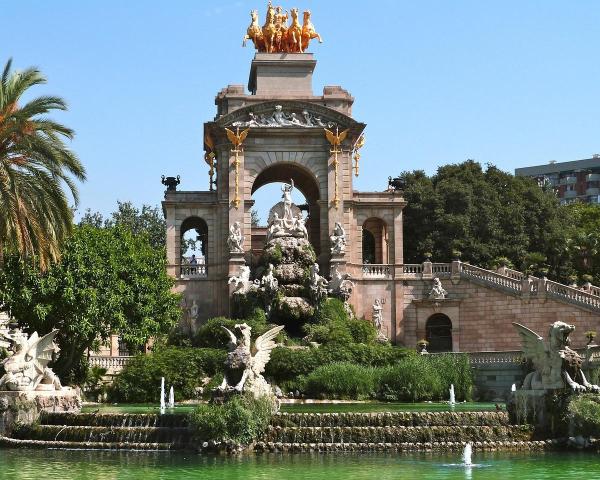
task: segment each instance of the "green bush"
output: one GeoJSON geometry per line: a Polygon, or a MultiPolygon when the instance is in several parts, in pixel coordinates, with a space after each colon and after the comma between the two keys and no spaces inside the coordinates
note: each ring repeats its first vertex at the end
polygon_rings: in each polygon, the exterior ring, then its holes
{"type": "Polygon", "coordinates": [[[575,427],[575,433],[588,436],[600,436],[600,397],[596,394],[583,394],[573,397],[569,402],[568,409],[568,415],[572,420],[575,427]]]}
{"type": "Polygon", "coordinates": [[[199,328],[194,339],[194,345],[200,347],[204,347],[226,349],[229,341],[229,337],[226,331],[222,327],[224,326],[235,333],[234,328],[236,324],[245,323],[252,328],[252,337],[254,338],[266,332],[270,327],[266,320],[266,316],[263,309],[255,308],[250,316],[242,320],[223,317],[218,317],[210,319],[199,328]]]}
{"type": "Polygon", "coordinates": [[[293,349],[278,347],[273,350],[270,361],[267,365],[265,375],[284,390],[290,390],[301,389],[297,381],[300,376],[306,376],[320,366],[340,362],[348,362],[364,366],[379,367],[395,364],[408,355],[412,351],[400,347],[378,344],[358,344],[342,345],[328,344],[317,348],[293,349]]]}
{"type": "Polygon", "coordinates": [[[207,404],[199,405],[190,416],[190,423],[194,429],[197,442],[213,441],[217,442],[228,441],[244,444],[250,443],[265,431],[269,424],[273,413],[273,407],[270,399],[265,397],[257,399],[250,395],[233,397],[223,405],[207,404]]]}
{"type": "Polygon", "coordinates": [[[343,362],[320,366],[308,375],[305,380],[304,391],[307,395],[313,398],[320,398],[362,399],[373,397],[375,390],[375,377],[373,368],[367,367],[346,362],[343,362]]]}
{"type": "Polygon", "coordinates": [[[468,355],[464,354],[437,354],[428,356],[427,359],[433,366],[440,376],[444,392],[442,392],[442,399],[447,398],[450,385],[454,384],[456,400],[472,400],[472,390],[474,381],[472,368],[471,368],[468,355]]]}
{"type": "Polygon", "coordinates": [[[467,355],[419,355],[412,353],[396,364],[379,370],[378,385],[379,383],[378,397],[384,400],[401,401],[448,400],[450,384],[454,384],[457,400],[470,400],[473,379],[467,355]]]}
{"type": "Polygon", "coordinates": [[[165,347],[148,354],[141,354],[131,359],[115,380],[109,394],[112,401],[133,402],[158,402],[160,394],[159,387],[163,376],[168,389],[173,384],[176,400],[196,398],[196,388],[201,386],[201,382],[204,377],[211,377],[222,371],[226,353],[223,349],[165,347]]]}
{"type": "Polygon", "coordinates": [[[321,303],[311,322],[304,325],[304,331],[312,341],[322,344],[348,345],[354,343],[373,343],[378,333],[372,323],[362,319],[350,318],[344,307],[343,302],[336,298],[330,298],[321,303]]]}
{"type": "Polygon", "coordinates": [[[384,367],[378,372],[378,397],[384,400],[395,401],[417,401],[441,399],[443,388],[440,372],[436,370],[431,362],[426,358],[416,355],[410,355],[396,365],[384,367]]]}

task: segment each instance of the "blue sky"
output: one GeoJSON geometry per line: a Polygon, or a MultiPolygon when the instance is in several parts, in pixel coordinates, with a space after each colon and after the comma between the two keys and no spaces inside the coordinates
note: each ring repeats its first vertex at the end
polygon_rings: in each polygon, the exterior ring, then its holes
{"type": "MultiPolygon", "coordinates": [[[[302,0],[280,2],[286,8],[311,9],[313,22],[325,41],[310,46],[318,61],[313,83],[316,94],[325,85],[343,85],[355,98],[354,117],[367,124],[367,144],[363,150],[361,173],[354,185],[357,190],[382,190],[388,177],[404,170],[423,169],[432,174],[438,166],[471,158],[511,171],[516,167],[587,158],[600,151],[600,75],[599,48],[600,2],[591,0],[565,1],[538,0],[468,1],[454,0],[406,2],[383,0],[377,2],[302,0]]],[[[3,23],[0,62],[13,56],[15,68],[37,65],[48,78],[48,84],[36,90],[34,94],[59,94],[69,102],[70,111],[56,116],[78,133],[72,145],[88,169],[88,181],[81,186],[81,207],[109,213],[119,200],[158,205],[164,188],[160,183],[161,174],[181,174],[183,190],[205,190],[209,184],[202,148],[202,123],[214,117],[214,95],[227,84],[246,84],[254,49],[240,45],[249,21],[249,10],[257,8],[263,21],[266,0],[239,1],[63,0],[0,0],[3,23]]]]}

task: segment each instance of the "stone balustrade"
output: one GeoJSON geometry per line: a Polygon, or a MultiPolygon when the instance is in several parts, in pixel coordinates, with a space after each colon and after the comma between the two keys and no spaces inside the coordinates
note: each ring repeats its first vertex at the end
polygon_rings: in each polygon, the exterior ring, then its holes
{"type": "Polygon", "coordinates": [[[176,266],[180,273],[180,278],[189,279],[199,278],[203,278],[207,277],[207,266],[204,264],[181,264],[176,266]]]}
{"type": "Polygon", "coordinates": [[[113,375],[118,374],[132,357],[133,356],[99,356],[95,355],[89,357],[89,362],[90,366],[96,366],[107,369],[107,375],[113,375]]]}
{"type": "Polygon", "coordinates": [[[404,264],[402,270],[403,274],[406,276],[416,276],[422,274],[423,270],[423,268],[422,264],[404,264]]]}
{"type": "Polygon", "coordinates": [[[364,264],[362,267],[363,278],[389,278],[391,275],[391,265],[383,264],[364,264]]]}
{"type": "Polygon", "coordinates": [[[496,272],[458,261],[447,263],[432,263],[427,261],[421,264],[367,264],[355,266],[362,271],[362,279],[423,279],[435,277],[446,278],[451,278],[463,277],[483,283],[488,286],[501,289],[509,293],[528,297],[546,295],[550,297],[596,311],[600,311],[600,287],[587,284],[580,288],[564,285],[547,279],[533,276],[505,267],[500,267],[496,272]]]}
{"type": "Polygon", "coordinates": [[[513,292],[522,292],[522,280],[509,277],[495,272],[471,265],[462,263],[460,265],[460,272],[463,276],[474,279],[480,280],[487,284],[491,284],[513,292]]]}
{"type": "Polygon", "coordinates": [[[587,292],[587,291],[561,284],[547,279],[543,279],[543,283],[545,288],[544,290],[549,296],[590,307],[594,309],[600,310],[600,297],[587,292]]]}

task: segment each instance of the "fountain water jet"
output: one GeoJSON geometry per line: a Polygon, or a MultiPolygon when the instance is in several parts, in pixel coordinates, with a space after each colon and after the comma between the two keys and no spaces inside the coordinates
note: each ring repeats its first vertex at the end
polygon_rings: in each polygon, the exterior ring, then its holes
{"type": "Polygon", "coordinates": [[[449,404],[451,405],[455,405],[456,402],[455,397],[455,393],[454,386],[452,383],[449,390],[449,397],[450,395],[449,404]]]}
{"type": "Polygon", "coordinates": [[[511,387],[511,392],[515,392],[517,390],[516,385],[514,382],[511,387]]]}
{"type": "Polygon", "coordinates": [[[173,408],[175,407],[174,391],[174,387],[172,386],[170,387],[169,396],[168,407],[172,409],[173,408]]]}
{"type": "Polygon", "coordinates": [[[469,441],[464,448],[462,458],[464,466],[468,467],[472,466],[472,445],[469,441]]]}
{"type": "Polygon", "coordinates": [[[163,414],[165,413],[165,407],[166,409],[165,402],[165,381],[164,377],[161,377],[160,398],[160,413],[163,414]]]}

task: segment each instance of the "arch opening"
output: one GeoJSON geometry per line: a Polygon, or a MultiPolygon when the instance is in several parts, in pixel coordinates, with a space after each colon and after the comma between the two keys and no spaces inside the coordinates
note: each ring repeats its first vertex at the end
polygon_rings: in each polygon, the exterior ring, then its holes
{"type": "Polygon", "coordinates": [[[318,256],[320,252],[320,209],[319,202],[320,196],[319,185],[315,177],[310,171],[298,164],[281,162],[271,165],[259,173],[253,183],[251,191],[252,197],[255,202],[253,209],[256,213],[252,217],[259,222],[252,221],[252,258],[258,258],[263,249],[266,236],[266,225],[270,208],[281,200],[281,186],[293,179],[294,189],[292,196],[294,203],[303,211],[309,236],[309,240],[318,256]]]}
{"type": "Polygon", "coordinates": [[[180,249],[181,253],[180,264],[180,274],[184,277],[203,277],[207,276],[208,253],[208,226],[205,220],[199,217],[188,217],[182,223],[180,229],[180,249]]]}
{"type": "Polygon", "coordinates": [[[426,339],[429,343],[427,350],[432,353],[441,352],[451,352],[453,347],[452,342],[452,323],[450,319],[447,315],[441,313],[437,313],[428,318],[426,325],[426,339]]]}
{"type": "Polygon", "coordinates": [[[366,264],[384,264],[388,263],[388,250],[387,225],[382,219],[375,217],[370,217],[363,223],[362,244],[362,261],[366,264]]]}

